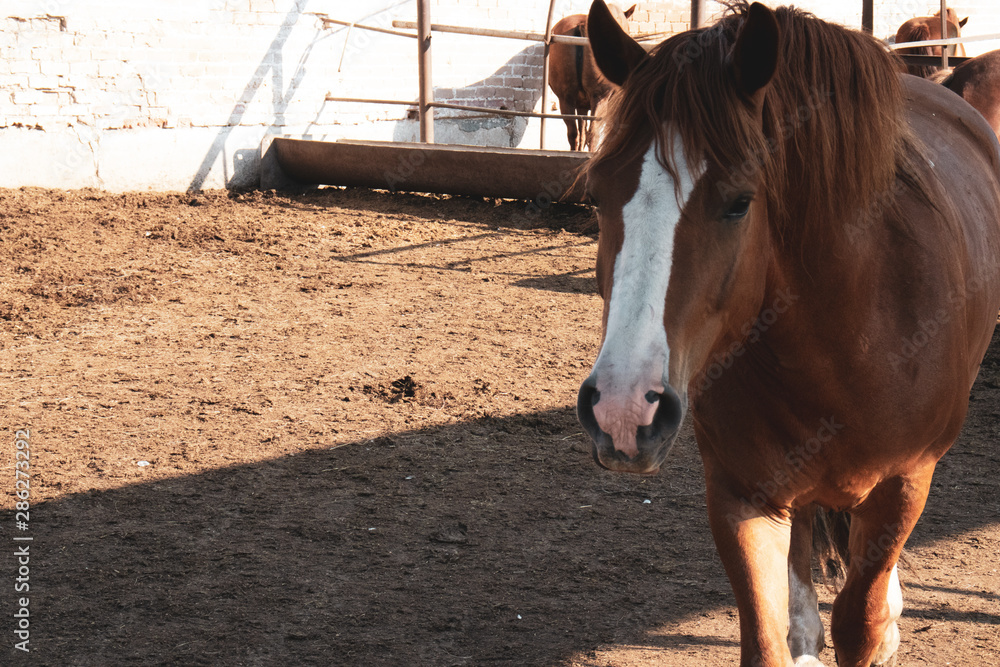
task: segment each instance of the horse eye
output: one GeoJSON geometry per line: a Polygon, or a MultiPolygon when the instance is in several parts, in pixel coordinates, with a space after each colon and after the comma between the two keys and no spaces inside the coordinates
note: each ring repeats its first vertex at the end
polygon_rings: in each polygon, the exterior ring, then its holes
{"type": "Polygon", "coordinates": [[[738,198],[731,203],[723,215],[724,219],[731,222],[738,221],[747,215],[751,203],[753,199],[752,196],[746,195],[738,198]]]}

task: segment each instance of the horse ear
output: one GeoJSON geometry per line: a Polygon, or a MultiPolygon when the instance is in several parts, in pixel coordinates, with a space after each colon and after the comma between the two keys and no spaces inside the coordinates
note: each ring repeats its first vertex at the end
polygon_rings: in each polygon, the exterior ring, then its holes
{"type": "Polygon", "coordinates": [[[637,6],[638,5],[634,4],[628,9],[624,12],[626,19],[630,19],[634,12],[637,6]]]}
{"type": "Polygon", "coordinates": [[[629,36],[617,22],[603,0],[594,0],[588,16],[587,31],[596,64],[603,75],[613,83],[619,86],[623,85],[629,74],[648,56],[644,48],[629,36]]]}
{"type": "Polygon", "coordinates": [[[777,66],[780,29],[773,11],[761,3],[755,2],[750,7],[746,18],[733,49],[732,60],[733,73],[738,87],[743,94],[750,97],[769,83],[775,73],[777,66]]]}
{"type": "Polygon", "coordinates": [[[969,17],[967,17],[959,21],[959,25],[960,27],[964,27],[969,19],[969,17]]]}

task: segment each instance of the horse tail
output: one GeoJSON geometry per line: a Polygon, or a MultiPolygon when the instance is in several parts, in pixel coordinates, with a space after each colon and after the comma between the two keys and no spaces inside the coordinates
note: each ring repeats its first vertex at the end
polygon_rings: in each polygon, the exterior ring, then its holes
{"type": "Polygon", "coordinates": [[[850,563],[850,556],[848,544],[851,521],[850,515],[846,512],[830,510],[818,507],[814,519],[813,542],[813,552],[818,556],[822,580],[828,584],[840,582],[846,575],[847,568],[850,563]]]}
{"type": "MultiPolygon", "coordinates": [[[[574,45],[575,53],[575,59],[577,83],[577,90],[584,91],[583,84],[584,47],[581,45],[574,45]]],[[[586,37],[580,24],[572,30],[572,36],[581,37],[586,37]]]]}
{"type": "MultiPolygon", "coordinates": [[[[820,567],[820,580],[827,585],[838,586],[844,581],[851,560],[849,548],[849,540],[851,524],[851,516],[848,512],[831,510],[816,507],[813,526],[813,552],[817,557],[820,567]]],[[[904,549],[899,555],[899,561],[905,568],[913,568],[907,553],[904,549]]]]}
{"type": "MultiPolygon", "coordinates": [[[[922,22],[913,32],[913,38],[909,41],[920,41],[929,40],[931,36],[930,32],[930,28],[928,24],[922,22]]],[[[928,46],[923,48],[929,48],[928,46]]]]}
{"type": "Polygon", "coordinates": [[[942,78],[938,79],[931,78],[935,81],[939,83],[943,86],[950,89],[954,92],[958,93],[954,86],[954,81],[955,77],[954,70],[948,72],[941,72],[948,74],[942,78]]]}
{"type": "MultiPolygon", "coordinates": [[[[925,22],[914,25],[903,25],[897,33],[896,43],[924,41],[931,39],[930,28],[925,22]]],[[[927,78],[941,68],[929,65],[908,65],[907,69],[909,73],[922,78],[927,78]]],[[[929,56],[934,55],[932,47],[922,46],[905,48],[898,51],[899,55],[922,55],[929,56]]]]}
{"type": "MultiPolygon", "coordinates": [[[[930,39],[930,27],[925,23],[921,23],[914,25],[905,25],[901,27],[897,35],[896,42],[899,43],[925,41],[930,39]]],[[[903,50],[908,53],[917,53],[930,55],[929,47],[911,47],[903,50]]]]}

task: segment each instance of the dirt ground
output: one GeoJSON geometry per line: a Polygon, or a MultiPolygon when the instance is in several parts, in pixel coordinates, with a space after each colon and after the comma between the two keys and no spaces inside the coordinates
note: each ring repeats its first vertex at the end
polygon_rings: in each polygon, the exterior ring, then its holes
{"type": "MultiPolygon", "coordinates": [[[[600,302],[593,289],[594,239],[583,232],[593,223],[586,209],[555,206],[534,218],[518,203],[330,189],[306,194],[116,194],[32,190],[0,191],[0,448],[3,458],[0,581],[4,665],[481,665],[597,667],[729,665],[739,656],[735,605],[706,527],[701,464],[687,430],[657,477],[625,477],[597,469],[574,415],[575,393],[597,353],[600,302]],[[30,654],[14,651],[14,536],[30,536],[30,654]],[[31,505],[29,530],[17,531],[14,514],[15,429],[30,427],[31,505]]],[[[925,516],[909,544],[900,665],[980,665],[1000,664],[1000,337],[983,365],[962,439],[941,463],[925,516]]],[[[821,603],[827,622],[833,593],[823,590],[821,603]]]]}

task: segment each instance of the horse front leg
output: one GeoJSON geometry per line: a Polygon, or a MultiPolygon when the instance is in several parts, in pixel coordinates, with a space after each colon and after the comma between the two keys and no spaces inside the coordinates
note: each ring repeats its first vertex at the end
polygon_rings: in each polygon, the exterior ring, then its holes
{"type": "Polygon", "coordinates": [[[877,486],[857,510],[853,511],[849,543],[850,559],[846,580],[833,605],[831,633],[840,667],[864,667],[893,664],[900,637],[896,622],[902,611],[902,600],[896,565],[904,544],[922,512],[929,488],[934,464],[906,476],[886,479],[877,486]]]}
{"type": "Polygon", "coordinates": [[[787,642],[795,665],[799,667],[822,667],[819,656],[825,646],[825,634],[818,608],[818,598],[812,578],[813,527],[816,505],[810,505],[797,510],[792,521],[790,546],[788,557],[789,596],[788,600],[789,628],[787,642]]]}
{"type": "Polygon", "coordinates": [[[736,598],[740,621],[741,667],[791,667],[793,663],[787,642],[789,631],[789,573],[787,564],[791,533],[791,517],[774,513],[735,494],[731,483],[723,477],[707,473],[711,465],[706,461],[707,500],[710,525],[716,545],[736,598]]]}

